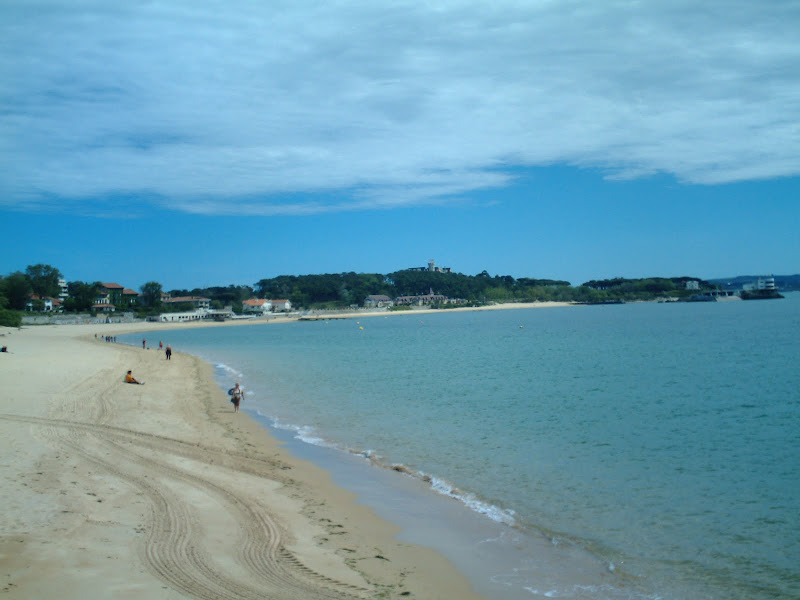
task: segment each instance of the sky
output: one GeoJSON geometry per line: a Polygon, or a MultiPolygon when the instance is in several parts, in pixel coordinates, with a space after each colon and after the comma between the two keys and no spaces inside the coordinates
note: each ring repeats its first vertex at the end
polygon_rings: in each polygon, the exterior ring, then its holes
{"type": "Polygon", "coordinates": [[[795,0],[587,0],[399,1],[143,2],[0,0],[0,275],[42,262],[57,267],[68,280],[116,282],[132,289],[156,280],[167,290],[256,282],[273,276],[339,272],[386,273],[434,262],[459,273],[559,279],[575,284],[608,277],[695,276],[703,278],[800,273],[800,4],[795,0]]]}

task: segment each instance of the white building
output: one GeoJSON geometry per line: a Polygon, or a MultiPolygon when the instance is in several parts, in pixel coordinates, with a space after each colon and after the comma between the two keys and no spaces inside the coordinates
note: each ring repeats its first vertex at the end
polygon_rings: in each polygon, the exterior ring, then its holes
{"type": "Polygon", "coordinates": [[[242,312],[249,314],[263,315],[271,312],[273,307],[272,301],[265,299],[249,299],[242,302],[242,312]]]}
{"type": "Polygon", "coordinates": [[[770,277],[760,278],[757,281],[757,290],[775,290],[775,282],[774,277],[770,277]]]}
{"type": "Polygon", "coordinates": [[[62,279],[58,279],[59,292],[58,297],[63,301],[68,298],[68,288],[67,284],[66,279],[60,278],[62,279]]]}
{"type": "Polygon", "coordinates": [[[769,276],[767,277],[759,277],[755,283],[744,284],[742,289],[745,291],[764,290],[769,290],[773,291],[776,290],[774,277],[769,276]]]}
{"type": "Polygon", "coordinates": [[[288,299],[278,299],[276,300],[271,300],[272,306],[272,310],[276,312],[291,311],[292,308],[291,303],[288,299]]]}
{"type": "Polygon", "coordinates": [[[163,313],[159,316],[159,321],[166,322],[180,322],[197,321],[206,318],[208,313],[202,309],[197,311],[187,312],[163,313]]]}

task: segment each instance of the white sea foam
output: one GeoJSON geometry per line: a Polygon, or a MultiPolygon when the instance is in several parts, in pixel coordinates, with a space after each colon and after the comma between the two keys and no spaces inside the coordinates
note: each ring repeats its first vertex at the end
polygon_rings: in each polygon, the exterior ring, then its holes
{"type": "Polygon", "coordinates": [[[558,596],[557,590],[541,591],[535,589],[530,587],[525,587],[524,589],[529,592],[535,596],[540,596],[548,598],[554,598],[558,596]]]}
{"type": "Polygon", "coordinates": [[[241,378],[245,374],[223,363],[219,363],[215,365],[217,369],[219,369],[227,374],[232,376],[241,378]]]}
{"type": "Polygon", "coordinates": [[[430,477],[431,485],[432,489],[441,494],[457,499],[473,511],[484,515],[495,521],[509,525],[515,525],[514,511],[501,508],[478,499],[474,494],[462,491],[457,488],[445,480],[437,477],[430,477]]]}

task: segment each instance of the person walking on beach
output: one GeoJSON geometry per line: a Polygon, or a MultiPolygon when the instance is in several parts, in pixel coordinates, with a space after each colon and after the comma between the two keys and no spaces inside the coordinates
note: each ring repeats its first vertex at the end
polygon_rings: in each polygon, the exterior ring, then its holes
{"type": "Polygon", "coordinates": [[[162,341],[159,341],[159,350],[162,350],[163,349],[163,345],[162,341]]]}
{"type": "Polygon", "coordinates": [[[242,400],[244,395],[244,391],[240,388],[240,384],[237,382],[234,387],[229,390],[228,393],[231,397],[231,401],[234,406],[234,413],[239,412],[239,405],[242,400]]]}
{"type": "Polygon", "coordinates": [[[168,343],[165,350],[166,360],[171,360],[171,357],[172,351],[171,347],[168,343]]]}
{"type": "Polygon", "coordinates": [[[146,339],[143,339],[142,341],[143,349],[147,348],[146,347],[146,339]]]}
{"type": "Polygon", "coordinates": [[[144,382],[140,382],[133,377],[132,375],[132,371],[128,370],[126,375],[125,377],[125,381],[126,383],[137,384],[144,384],[144,382]]]}

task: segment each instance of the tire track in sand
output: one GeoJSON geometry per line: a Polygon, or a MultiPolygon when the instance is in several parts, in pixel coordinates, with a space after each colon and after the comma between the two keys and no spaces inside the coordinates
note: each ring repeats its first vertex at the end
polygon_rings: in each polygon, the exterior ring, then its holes
{"type": "Polygon", "coordinates": [[[263,477],[268,469],[273,480],[277,461],[267,461],[237,452],[230,452],[192,444],[169,438],[108,425],[53,419],[0,415],[0,419],[19,421],[42,427],[52,441],[66,446],[109,474],[125,482],[149,499],[151,510],[149,532],[140,553],[146,566],[161,580],[191,597],[206,599],[295,598],[326,600],[369,597],[369,590],[331,579],[308,568],[283,546],[282,532],[266,511],[255,499],[235,493],[207,479],[190,474],[140,452],[171,455],[200,460],[210,452],[223,460],[215,466],[263,477]],[[240,530],[239,558],[263,586],[254,587],[242,584],[220,570],[202,546],[202,529],[188,504],[170,489],[170,482],[178,482],[200,489],[226,508],[233,516],[240,530]],[[91,451],[87,436],[98,446],[91,451]]]}

